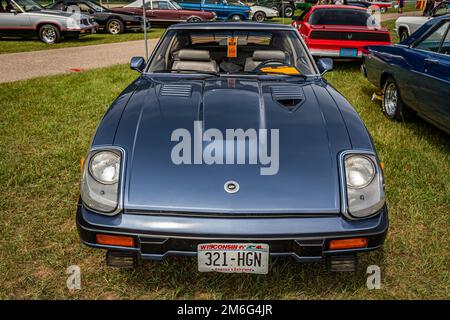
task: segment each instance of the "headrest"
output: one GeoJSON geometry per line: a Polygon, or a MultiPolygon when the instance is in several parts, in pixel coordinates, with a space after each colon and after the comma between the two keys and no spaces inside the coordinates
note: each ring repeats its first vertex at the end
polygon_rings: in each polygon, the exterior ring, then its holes
{"type": "Polygon", "coordinates": [[[209,51],[205,50],[204,50],[183,49],[182,49],[178,51],[178,59],[183,61],[210,61],[210,55],[209,51]]]}
{"type": "Polygon", "coordinates": [[[285,61],[286,57],[285,52],[278,50],[255,50],[253,53],[252,59],[255,61],[275,60],[284,61],[285,61]]]}

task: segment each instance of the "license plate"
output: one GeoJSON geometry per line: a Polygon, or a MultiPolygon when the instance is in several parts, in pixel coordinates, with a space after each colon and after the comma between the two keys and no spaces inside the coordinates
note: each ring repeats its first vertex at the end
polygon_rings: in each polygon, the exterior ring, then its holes
{"type": "Polygon", "coordinates": [[[260,243],[207,243],[203,244],[199,244],[197,248],[198,254],[198,270],[202,272],[244,273],[265,274],[268,274],[269,253],[269,245],[260,243]]]}
{"type": "Polygon", "coordinates": [[[340,51],[340,56],[343,57],[357,57],[357,52],[358,52],[356,48],[341,48],[340,51]]]}

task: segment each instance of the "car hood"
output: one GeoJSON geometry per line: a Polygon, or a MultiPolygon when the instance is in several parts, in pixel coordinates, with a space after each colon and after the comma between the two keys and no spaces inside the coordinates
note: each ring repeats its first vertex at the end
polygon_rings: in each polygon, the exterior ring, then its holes
{"type": "MultiPolygon", "coordinates": [[[[173,76],[156,80],[144,80],[128,102],[117,129],[114,144],[123,147],[126,152],[126,170],[124,189],[124,209],[188,212],[255,213],[284,213],[337,214],[340,210],[340,199],[338,165],[338,152],[351,147],[345,124],[336,103],[323,83],[286,84],[286,82],[236,79],[175,80],[173,76]],[[171,157],[172,149],[179,141],[170,141],[175,129],[187,129],[194,136],[194,121],[202,121],[204,130],[213,128],[221,131],[224,136],[222,141],[226,144],[225,129],[279,129],[279,168],[277,173],[272,175],[261,175],[261,164],[249,164],[248,152],[245,158],[245,164],[174,164],[171,157]],[[282,104],[291,98],[278,89],[288,89],[288,94],[296,91],[299,103],[293,111],[288,109],[282,104]],[[227,193],[224,188],[226,181],[236,181],[241,188],[234,194],[227,193]]],[[[266,141],[261,143],[271,144],[270,134],[266,141]]],[[[209,144],[203,143],[203,150],[209,144]]]]}
{"type": "Polygon", "coordinates": [[[405,16],[403,17],[399,17],[396,21],[396,25],[400,24],[401,23],[405,23],[422,24],[429,20],[431,18],[424,16],[405,16]]]}

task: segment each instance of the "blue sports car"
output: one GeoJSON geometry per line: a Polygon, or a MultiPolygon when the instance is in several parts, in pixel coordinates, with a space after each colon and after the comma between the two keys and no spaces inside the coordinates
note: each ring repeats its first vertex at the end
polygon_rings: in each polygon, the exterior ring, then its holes
{"type": "Polygon", "coordinates": [[[397,120],[402,120],[407,112],[412,111],[425,120],[450,134],[450,14],[430,20],[409,37],[399,44],[388,46],[369,46],[363,56],[362,72],[370,82],[383,90],[383,111],[387,117],[397,120]]]}
{"type": "Polygon", "coordinates": [[[81,240],[88,246],[107,249],[107,265],[121,267],[134,267],[139,260],[160,260],[169,256],[197,256],[199,271],[267,273],[270,256],[290,256],[301,262],[325,262],[331,271],[347,271],[356,269],[356,253],[379,249],[389,228],[382,169],[369,133],[357,113],[345,98],[324,80],[323,74],[332,69],[332,60],[325,58],[315,62],[297,31],[290,26],[273,24],[216,22],[200,24],[178,24],[167,29],[148,61],[138,57],[131,59],[131,68],[140,72],[140,76],[123,91],[106,113],[98,127],[84,163],[81,185],[81,195],[77,213],[77,224],[81,240]]]}

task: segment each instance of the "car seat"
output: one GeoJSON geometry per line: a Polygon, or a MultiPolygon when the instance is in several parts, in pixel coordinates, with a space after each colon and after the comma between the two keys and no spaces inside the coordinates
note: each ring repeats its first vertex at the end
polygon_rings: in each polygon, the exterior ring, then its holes
{"type": "Polygon", "coordinates": [[[175,60],[172,66],[171,70],[181,70],[183,69],[204,71],[217,72],[219,71],[216,61],[212,60],[210,56],[210,52],[206,50],[182,49],[177,52],[175,56],[175,60]]]}
{"type": "Polygon", "coordinates": [[[246,60],[244,70],[246,72],[250,72],[252,71],[259,65],[263,62],[269,60],[276,60],[282,62],[286,62],[287,58],[286,54],[284,51],[278,50],[255,50],[253,53],[252,57],[248,57],[246,60]]]}

